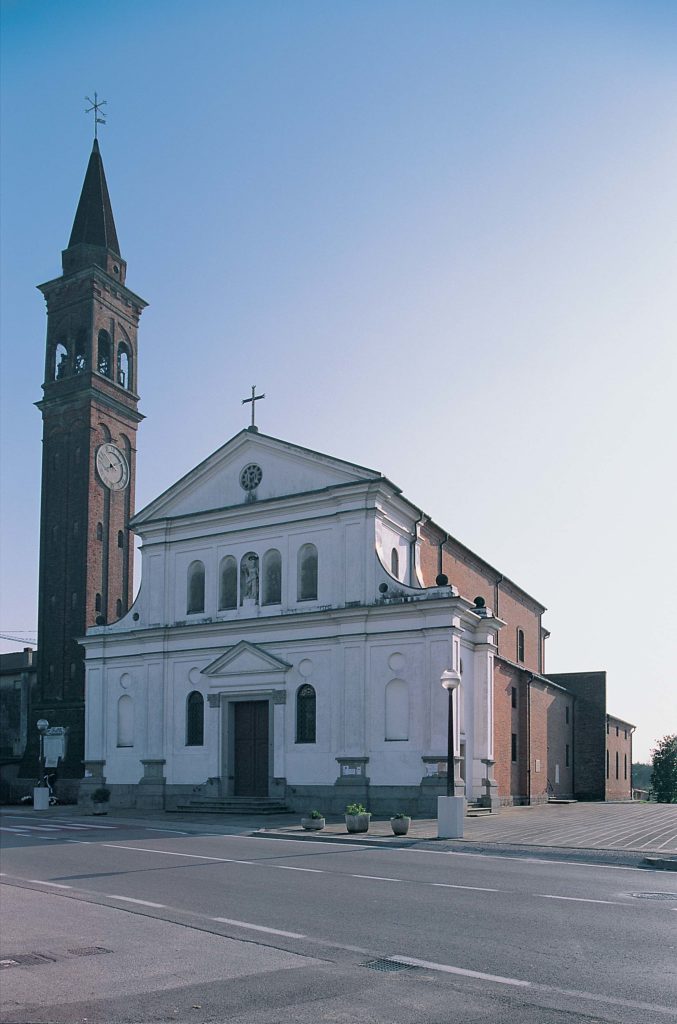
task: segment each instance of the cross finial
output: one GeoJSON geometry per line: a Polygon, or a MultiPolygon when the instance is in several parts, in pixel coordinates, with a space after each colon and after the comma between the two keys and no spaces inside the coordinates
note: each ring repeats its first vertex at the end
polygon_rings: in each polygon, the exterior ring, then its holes
{"type": "Polygon", "coordinates": [[[251,389],[252,393],[250,398],[244,399],[242,400],[242,404],[251,403],[252,409],[252,416],[250,430],[254,432],[259,431],[255,424],[255,402],[266,397],[265,394],[259,395],[255,395],[256,386],[254,385],[251,389]]]}
{"type": "Polygon", "coordinates": [[[94,127],[95,139],[98,139],[98,124],[106,125],[105,117],[102,112],[101,108],[106,105],[107,101],[104,100],[99,103],[97,92],[95,91],[94,96],[94,100],[86,96],[86,101],[92,105],[84,111],[87,113],[94,111],[94,127]]]}

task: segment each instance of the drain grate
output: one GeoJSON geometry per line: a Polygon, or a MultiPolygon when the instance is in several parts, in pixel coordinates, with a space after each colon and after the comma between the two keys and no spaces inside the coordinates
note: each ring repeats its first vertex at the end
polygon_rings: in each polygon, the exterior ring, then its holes
{"type": "Polygon", "coordinates": [[[635,898],[652,900],[669,901],[677,901],[677,893],[663,892],[636,892],[628,894],[635,898]]]}
{"type": "Polygon", "coordinates": [[[67,950],[70,955],[77,956],[90,956],[108,953],[113,951],[104,947],[92,946],[82,947],[67,950]]]}
{"type": "Polygon", "coordinates": [[[386,958],[379,958],[377,959],[365,962],[360,965],[369,969],[382,972],[395,972],[420,969],[413,965],[403,963],[399,961],[386,958]]]}
{"type": "Polygon", "coordinates": [[[57,957],[47,954],[35,952],[23,954],[17,954],[0,960],[0,968],[5,968],[17,966],[28,966],[40,964],[52,963],[56,961],[57,957]]]}

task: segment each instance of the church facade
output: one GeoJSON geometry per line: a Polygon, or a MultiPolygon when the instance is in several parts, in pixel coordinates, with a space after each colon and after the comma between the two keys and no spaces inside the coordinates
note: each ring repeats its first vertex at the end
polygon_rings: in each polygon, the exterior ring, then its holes
{"type": "Polygon", "coordinates": [[[446,780],[448,700],[440,681],[443,671],[456,673],[462,683],[455,693],[457,789],[495,801],[493,697],[496,635],[503,625],[482,602],[469,601],[442,577],[428,587],[421,576],[421,514],[384,475],[262,434],[251,428],[243,431],[131,520],[142,541],[142,580],[137,600],[128,614],[112,625],[92,628],[84,640],[87,668],[86,763],[91,787],[105,777],[120,801],[170,807],[229,798],[272,799],[300,809],[313,804],[335,812],[354,799],[375,809],[431,810],[446,780]]]}

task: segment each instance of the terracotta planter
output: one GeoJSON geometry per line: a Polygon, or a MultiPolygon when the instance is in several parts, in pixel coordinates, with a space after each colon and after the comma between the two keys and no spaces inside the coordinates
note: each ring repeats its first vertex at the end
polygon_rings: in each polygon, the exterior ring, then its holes
{"type": "Polygon", "coordinates": [[[324,829],[325,825],[325,818],[301,818],[301,824],[304,830],[311,831],[319,831],[324,829]]]}
{"type": "Polygon", "coordinates": [[[400,836],[407,835],[410,825],[411,819],[408,817],[398,818],[394,817],[390,819],[391,827],[394,835],[400,836]]]}
{"type": "Polygon", "coordinates": [[[368,832],[371,816],[370,812],[367,812],[353,815],[345,814],[345,820],[348,833],[364,833],[368,832]]]}

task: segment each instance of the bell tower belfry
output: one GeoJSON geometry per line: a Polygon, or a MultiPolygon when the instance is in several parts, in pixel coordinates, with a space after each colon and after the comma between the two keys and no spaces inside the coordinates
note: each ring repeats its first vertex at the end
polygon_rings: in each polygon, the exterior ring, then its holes
{"type": "Polygon", "coordinates": [[[134,510],[136,431],[142,417],[138,410],[138,322],[146,302],[126,287],[126,263],[121,256],[99,145],[95,137],[67,249],[62,252],[62,276],[38,286],[47,304],[47,333],[43,398],[37,404],[43,416],[43,433],[38,628],[38,680],[29,723],[29,751],[38,717],[69,728],[67,756],[58,777],[82,777],[84,748],[84,653],[77,641],[91,625],[111,623],[128,612],[133,592],[133,543],[128,524],[134,510]]]}

